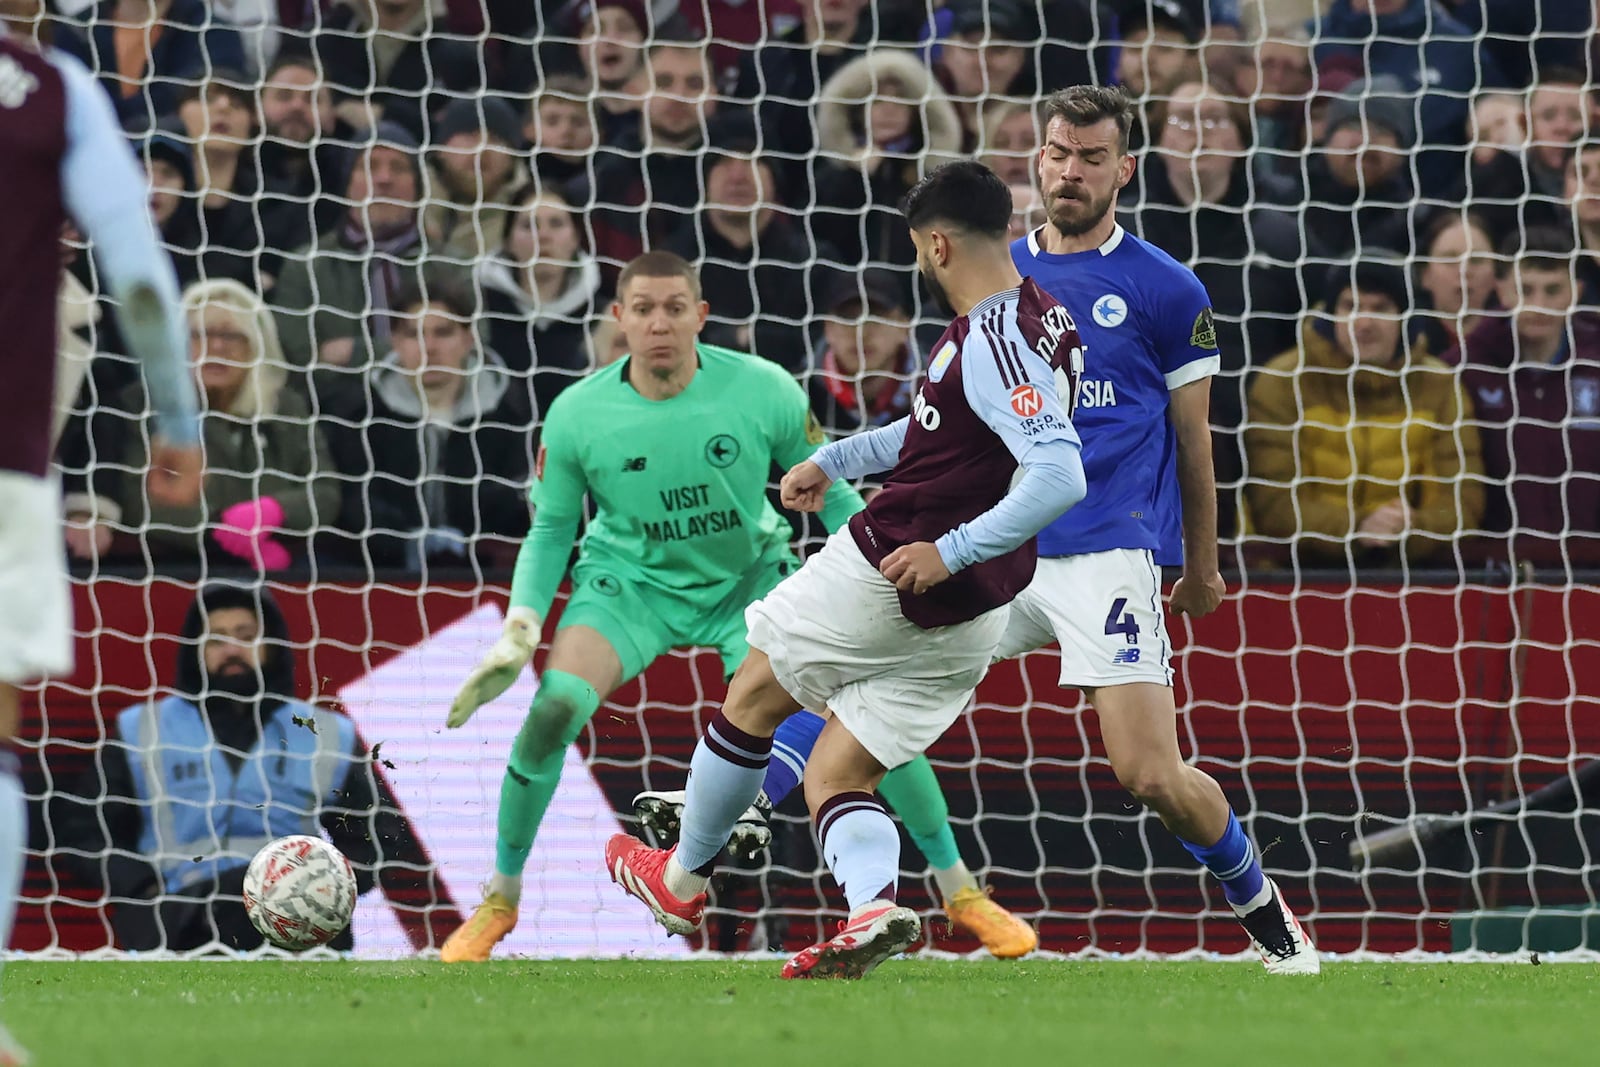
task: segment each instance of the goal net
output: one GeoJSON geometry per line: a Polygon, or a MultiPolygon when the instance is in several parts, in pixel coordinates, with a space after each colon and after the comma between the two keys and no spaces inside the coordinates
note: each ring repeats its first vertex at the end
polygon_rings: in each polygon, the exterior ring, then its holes
{"type": "MultiPolygon", "coordinates": [[[[152,208],[187,295],[198,385],[207,398],[204,506],[166,510],[145,498],[146,404],[82,237],[64,237],[61,474],[75,608],[77,668],[28,692],[19,744],[30,811],[29,856],[14,949],[45,954],[217,946],[175,932],[237,892],[224,813],[259,791],[263,752],[218,756],[221,728],[195,746],[185,803],[211,821],[184,864],[151,854],[157,805],[128,768],[146,757],[128,712],[170,695],[210,713],[234,706],[201,668],[185,620],[203,583],[221,578],[270,591],[282,615],[283,697],[341,711],[354,722],[388,829],[351,930],[358,956],[433,951],[476,903],[492,865],[499,782],[535,684],[533,672],[457,732],[443,729],[454,688],[499,634],[544,412],[561,390],[626,350],[608,311],[619,271],[640,251],[670,248],[699,265],[710,309],[705,340],[760,354],[796,374],[832,434],[883,424],[909,409],[928,346],[946,324],[918,282],[897,199],[944,158],[978,157],[1012,185],[1018,236],[1049,222],[1036,177],[1042,95],[1076,83],[1125,84],[1137,101],[1120,223],[1194,269],[1211,293],[1222,360],[1211,407],[1227,600],[1211,617],[1170,619],[1184,755],[1217,779],[1322,950],[1350,953],[1595,949],[1600,595],[1595,592],[1600,364],[1600,171],[1587,4],[1530,4],[1525,26],[1481,6],[1380,0],[1308,2],[700,0],[161,3],[140,23],[116,24],[126,7],[75,0],[43,32],[90,67],[124,123],[150,182],[152,208]]],[[[1247,949],[1217,885],[1116,781],[1091,707],[1056,684],[1057,654],[1048,648],[994,668],[965,717],[931,750],[966,864],[1056,952],[1163,955],[1247,949]]],[[[611,887],[599,857],[641,788],[681,788],[695,740],[725,688],[713,653],[681,649],[611,696],[572,749],[531,858],[512,953],[571,956],[794,949],[817,940],[843,912],[798,796],[777,810],[771,855],[720,872],[703,936],[669,939],[611,887]]],[[[902,901],[935,918],[939,896],[909,841],[903,853],[902,901]]],[[[932,921],[928,948],[970,953],[978,944],[932,921]]],[[[822,532],[794,517],[802,549],[822,532]]]]}

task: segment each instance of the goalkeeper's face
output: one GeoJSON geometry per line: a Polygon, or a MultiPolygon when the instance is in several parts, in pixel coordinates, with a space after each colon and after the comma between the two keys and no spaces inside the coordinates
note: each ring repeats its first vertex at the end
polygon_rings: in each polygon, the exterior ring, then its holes
{"type": "Polygon", "coordinates": [[[1131,177],[1134,160],[1121,149],[1119,133],[1115,120],[1109,118],[1090,126],[1073,126],[1058,116],[1049,123],[1039,161],[1040,186],[1049,223],[1065,236],[1075,237],[1095,229],[1114,209],[1117,193],[1131,177]]]}
{"type": "Polygon", "coordinates": [[[613,311],[627,344],[627,351],[636,364],[650,374],[663,378],[673,378],[694,360],[696,340],[709,312],[708,304],[696,297],[687,279],[675,275],[663,277],[638,276],[631,278],[613,306],[613,311]]]}

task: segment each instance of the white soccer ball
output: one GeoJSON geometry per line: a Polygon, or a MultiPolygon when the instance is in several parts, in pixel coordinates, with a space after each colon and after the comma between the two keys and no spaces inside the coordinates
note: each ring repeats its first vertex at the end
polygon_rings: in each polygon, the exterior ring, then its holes
{"type": "Polygon", "coordinates": [[[287,950],[299,951],[325,944],[347,927],[357,901],[357,882],[348,860],[340,851],[319,837],[296,835],[276,839],[261,849],[248,865],[243,888],[244,906],[249,919],[270,943],[287,950]]]}

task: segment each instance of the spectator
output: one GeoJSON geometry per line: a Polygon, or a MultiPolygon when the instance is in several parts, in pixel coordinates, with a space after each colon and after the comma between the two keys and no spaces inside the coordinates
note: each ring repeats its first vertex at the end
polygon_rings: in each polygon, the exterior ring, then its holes
{"type": "Polygon", "coordinates": [[[1401,558],[1417,563],[1446,556],[1455,537],[1478,528],[1484,505],[1481,455],[1470,407],[1449,368],[1418,345],[1407,347],[1401,317],[1409,302],[1406,274],[1400,267],[1368,260],[1332,268],[1323,287],[1328,303],[1305,319],[1300,345],[1269,361],[1251,385],[1244,441],[1249,473],[1244,492],[1257,535],[1292,543],[1301,562],[1391,564],[1401,558]]]}
{"type": "Polygon", "coordinates": [[[545,187],[563,186],[585,179],[598,139],[594,116],[585,82],[578,76],[555,74],[547,78],[533,98],[528,120],[523,126],[524,139],[531,148],[534,174],[545,187]]]}
{"type": "Polygon", "coordinates": [[[390,303],[400,288],[420,275],[425,254],[419,220],[422,179],[417,142],[405,128],[384,121],[371,135],[371,140],[352,155],[350,170],[342,184],[347,208],[339,229],[287,257],[274,296],[284,354],[292,368],[318,372],[319,386],[343,377],[343,371],[360,370],[370,363],[374,350],[387,346],[390,303]]]}
{"type": "Polygon", "coordinates": [[[571,30],[578,41],[578,53],[595,115],[601,144],[617,144],[640,131],[641,108],[652,87],[644,47],[646,30],[653,22],[645,0],[598,0],[577,5],[571,30]]]}
{"type": "Polygon", "coordinates": [[[710,95],[710,73],[703,45],[671,40],[655,45],[649,52],[650,93],[643,128],[603,147],[595,163],[592,197],[575,195],[575,203],[591,202],[596,254],[606,270],[608,287],[624,265],[647,248],[664,242],[680,225],[698,214],[703,197],[700,176],[700,156],[708,135],[707,123],[716,115],[717,101],[710,95]]]}
{"type": "Polygon", "coordinates": [[[1466,126],[1468,102],[1478,90],[1508,86],[1489,53],[1480,50],[1470,31],[1437,0],[1335,0],[1317,24],[1315,56],[1320,66],[1336,58],[1360,63],[1374,80],[1385,75],[1396,79],[1406,116],[1420,115],[1418,173],[1425,189],[1445,188],[1461,173],[1456,159],[1466,126]]]}
{"type": "MultiPolygon", "coordinates": [[[[104,888],[119,949],[127,951],[261,948],[264,940],[244,911],[242,895],[246,868],[256,852],[274,838],[294,834],[328,837],[351,862],[359,893],[396,880],[402,868],[423,869],[421,879],[432,888],[436,874],[348,716],[294,699],[297,683],[289,628],[271,594],[263,587],[213,583],[202,586],[183,623],[172,691],[165,697],[128,706],[107,723],[109,736],[81,777],[51,799],[50,823],[57,837],[54,858],[86,884],[104,888]]],[[[329,943],[336,949],[351,950],[354,935],[346,928],[329,943]]]]}
{"type": "Polygon", "coordinates": [[[1584,74],[1574,70],[1552,70],[1543,75],[1529,92],[1527,122],[1529,141],[1527,157],[1528,194],[1549,206],[1539,214],[1538,222],[1561,223],[1568,203],[1564,198],[1566,181],[1577,145],[1587,137],[1590,121],[1590,102],[1584,74]]]}
{"type": "Polygon", "coordinates": [[[199,220],[202,234],[201,271],[205,278],[232,278],[259,289],[268,289],[279,268],[275,256],[262,256],[265,245],[259,199],[262,181],[252,146],[258,129],[255,95],[240,71],[216,71],[200,85],[181,93],[178,114],[190,141],[196,146],[195,166],[199,197],[199,220]]]}
{"type": "Polygon", "coordinates": [[[1566,197],[1572,206],[1572,220],[1578,237],[1578,253],[1576,265],[1576,277],[1578,284],[1578,304],[1585,309],[1600,311],[1600,141],[1586,141],[1575,154],[1565,187],[1566,197]]]}
{"type": "Polygon", "coordinates": [[[424,214],[424,228],[431,256],[470,263],[503,244],[511,207],[510,196],[530,179],[521,155],[521,128],[513,109],[494,96],[453,101],[433,128],[431,174],[433,195],[424,214]]]}
{"type": "Polygon", "coordinates": [[[605,367],[623,358],[628,354],[626,336],[621,332],[620,325],[613,315],[604,315],[596,318],[590,329],[588,342],[589,352],[596,367],[605,367]]]}
{"type": "MultiPolygon", "coordinates": [[[[1203,26],[1179,0],[1132,0],[1120,8],[1117,22],[1119,35],[1114,72],[1115,79],[1138,103],[1135,124],[1129,132],[1129,148],[1136,151],[1151,143],[1158,134],[1159,111],[1176,87],[1189,82],[1205,82],[1200,48],[1203,26]]],[[[1130,188],[1121,196],[1124,204],[1135,203],[1137,190],[1130,188]]]]}
{"type": "Polygon", "coordinates": [[[85,486],[68,486],[101,498],[93,511],[105,520],[112,516],[139,533],[141,546],[156,558],[190,561],[202,558],[271,571],[291,565],[291,548],[336,514],[338,487],[331,479],[333,466],[321,431],[312,420],[305,399],[284,387],[285,373],[272,316],[254,294],[234,280],[201,281],[185,291],[183,301],[189,317],[191,356],[201,401],[205,477],[200,501],[183,507],[147,503],[142,476],[149,462],[143,383],[130,384],[114,407],[91,413],[90,432],[94,459],[85,486]]]}
{"type": "Polygon", "coordinates": [[[921,174],[960,152],[961,134],[960,119],[927,70],[910,53],[882,48],[845,65],[824,85],[816,116],[821,154],[816,181],[816,232],[837,250],[844,264],[871,262],[909,268],[916,254],[899,211],[900,201],[921,174]]]}
{"type": "Polygon", "coordinates": [[[274,62],[280,46],[279,19],[279,0],[211,0],[211,6],[215,15],[234,27],[239,36],[245,59],[244,68],[253,73],[267,71],[274,62]]]}
{"type": "Polygon", "coordinates": [[[512,197],[513,215],[498,254],[479,261],[474,276],[482,295],[490,345],[512,373],[529,378],[536,412],[540,418],[561,391],[591,370],[586,338],[589,321],[604,308],[600,268],[584,247],[578,220],[570,205],[558,192],[529,184],[512,197]]]}
{"type": "Polygon", "coordinates": [[[337,198],[328,194],[350,167],[350,157],[360,132],[335,110],[332,90],[318,72],[315,58],[304,52],[284,52],[268,68],[260,90],[260,113],[264,134],[259,150],[264,191],[261,207],[263,228],[269,248],[282,251],[300,248],[337,225],[341,210],[337,198]]]}
{"type": "Polygon", "coordinates": [[[1301,183],[1301,161],[1308,144],[1308,110],[1316,82],[1309,36],[1301,26],[1272,29],[1258,44],[1252,61],[1239,65],[1234,86],[1238,96],[1249,101],[1254,146],[1253,163],[1256,173],[1277,181],[1301,183]]]}
{"type": "Polygon", "coordinates": [[[877,36],[873,14],[865,0],[804,0],[800,5],[801,23],[786,32],[775,34],[747,59],[734,95],[743,100],[756,102],[767,153],[779,161],[790,188],[811,190],[811,156],[817,145],[812,108],[822,86],[846,64],[864,55],[877,36]]]}
{"type": "Polygon", "coordinates": [[[924,369],[922,353],[917,348],[899,278],[883,270],[869,270],[860,275],[836,275],[824,289],[816,310],[823,318],[822,339],[813,352],[809,385],[812,409],[829,434],[840,436],[887,425],[909,413],[924,369]]]}
{"type": "Polygon", "coordinates": [[[737,86],[745,58],[755,48],[771,38],[800,24],[802,10],[814,6],[815,0],[764,0],[758,4],[744,0],[694,0],[678,4],[678,12],[697,39],[711,41],[709,55],[715,84],[720,92],[732,92],[737,86]]]}
{"type": "Polygon", "coordinates": [[[143,163],[150,188],[150,210],[165,249],[171,257],[180,283],[185,286],[199,279],[199,251],[201,242],[193,158],[187,139],[175,121],[160,125],[146,133],[133,138],[135,151],[143,163]]]}
{"type": "Polygon", "coordinates": [[[1037,165],[1041,136],[1035,108],[1031,104],[1023,102],[1006,102],[990,108],[986,111],[985,130],[978,146],[981,161],[1009,185],[1037,185],[1037,165]]]}
{"type": "Polygon", "coordinates": [[[1469,31],[1484,31],[1483,46],[1510,85],[1529,85],[1541,79],[1541,73],[1559,68],[1582,69],[1589,57],[1589,47],[1594,41],[1596,9],[1582,0],[1444,0],[1452,13],[1469,31]]]}
{"type": "Polygon", "coordinates": [[[1545,565],[1584,567],[1600,564],[1600,345],[1600,315],[1577,308],[1571,272],[1573,244],[1567,231],[1536,227],[1506,240],[1497,263],[1501,302],[1511,313],[1486,317],[1445,360],[1462,368],[1463,383],[1474,404],[1483,440],[1484,467],[1492,489],[1484,525],[1496,555],[1508,551],[1513,560],[1545,565]]]}
{"type": "Polygon", "coordinates": [[[1034,98],[1036,94],[1037,43],[1041,37],[1037,11],[1019,0],[947,0],[948,26],[931,54],[934,74],[955,108],[962,124],[964,153],[976,151],[993,109],[1005,105],[999,98],[1034,98]]]}
{"type": "Polygon", "coordinates": [[[359,385],[331,394],[325,422],[337,466],[347,480],[340,532],[329,539],[372,567],[424,571],[430,562],[464,564],[476,553],[509,562],[528,527],[529,438],[533,420],[527,397],[498,355],[477,346],[473,327],[474,301],[467,288],[441,277],[428,277],[422,286],[408,286],[393,303],[392,346],[359,385]]]}
{"type": "Polygon", "coordinates": [[[97,73],[121,120],[134,129],[154,127],[159,119],[174,112],[186,86],[205,79],[214,68],[244,69],[247,62],[238,32],[223,19],[215,17],[203,0],[100,0],[83,29],[59,33],[54,44],[97,73]]]}
{"type": "Polygon", "coordinates": [[[1435,218],[1423,235],[1421,243],[1422,256],[1418,270],[1418,294],[1423,299],[1410,323],[1426,338],[1429,351],[1444,352],[1458,344],[1460,338],[1471,332],[1487,313],[1499,306],[1494,296],[1497,280],[1493,255],[1493,241],[1480,219],[1470,212],[1448,211],[1435,218]]]}
{"type": "Polygon", "coordinates": [[[1326,132],[1307,165],[1309,205],[1301,209],[1309,256],[1325,261],[1364,257],[1377,248],[1404,255],[1413,248],[1412,224],[1416,197],[1409,173],[1408,158],[1416,134],[1411,124],[1411,105],[1398,96],[1400,84],[1387,76],[1364,83],[1353,83],[1348,94],[1338,98],[1328,107],[1326,132]]]}
{"type": "Polygon", "coordinates": [[[1194,271],[1211,296],[1222,372],[1212,377],[1210,415],[1214,431],[1213,451],[1219,489],[1219,533],[1229,537],[1235,528],[1236,484],[1242,473],[1237,431],[1243,417],[1245,380],[1249,371],[1294,343],[1301,304],[1299,282],[1292,266],[1298,257],[1300,241],[1294,219],[1282,210],[1252,206],[1248,111],[1207,91],[1200,82],[1175,86],[1157,142],[1144,168],[1144,197],[1137,212],[1125,217],[1125,225],[1194,271]]]}
{"type": "Polygon", "coordinates": [[[786,208],[784,192],[770,163],[760,158],[753,128],[730,136],[704,156],[706,198],[702,215],[679,230],[663,247],[697,264],[703,290],[710,307],[710,318],[700,336],[705,343],[752,352],[798,373],[808,361],[804,326],[810,315],[808,276],[815,261],[836,258],[831,249],[814,249],[795,213],[786,208]]]}
{"type": "Polygon", "coordinates": [[[466,36],[476,31],[456,23],[437,0],[335,0],[312,41],[315,53],[335,91],[344,97],[339,112],[355,128],[367,128],[385,119],[399,124],[420,140],[426,129],[425,116],[437,115],[453,97],[474,95],[482,86],[482,61],[476,41],[466,36]]]}
{"type": "Polygon", "coordinates": [[[1030,181],[1025,184],[1013,184],[1009,186],[1013,200],[1013,216],[1008,232],[1010,238],[1014,240],[1036,230],[1048,220],[1042,197],[1035,182],[1030,181]]]}

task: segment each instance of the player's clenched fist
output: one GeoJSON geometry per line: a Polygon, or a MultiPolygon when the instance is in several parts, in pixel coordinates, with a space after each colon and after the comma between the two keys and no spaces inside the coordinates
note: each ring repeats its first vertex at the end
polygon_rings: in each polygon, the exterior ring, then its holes
{"type": "Polygon", "coordinates": [[[1176,582],[1171,593],[1169,604],[1172,612],[1198,618],[1209,614],[1219,606],[1226,593],[1225,582],[1219,573],[1214,571],[1208,575],[1185,575],[1176,582]]]}
{"type": "Polygon", "coordinates": [[[930,542],[915,542],[896,549],[883,559],[879,568],[881,573],[901,591],[921,594],[950,577],[950,573],[935,545],[930,542]]]}
{"type": "Polygon", "coordinates": [[[792,467],[783,477],[780,483],[780,497],[784,507],[801,512],[817,512],[821,510],[825,495],[833,482],[814,461],[805,460],[792,467]]]}

